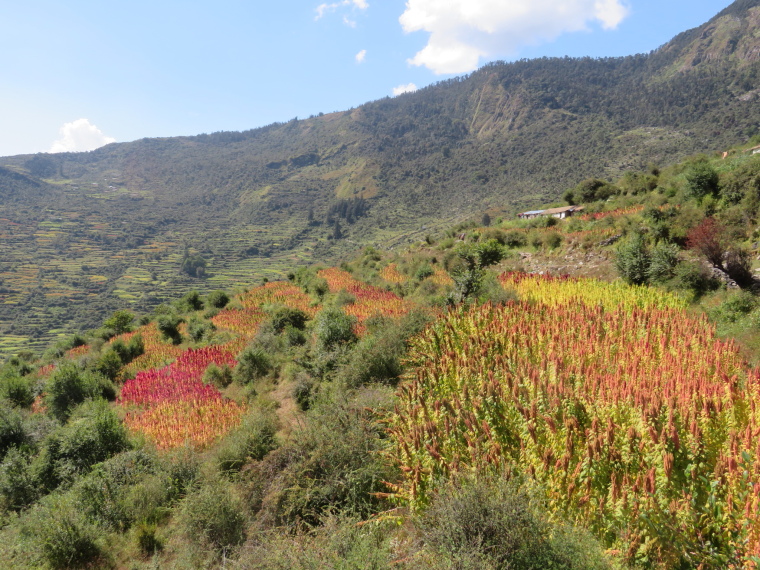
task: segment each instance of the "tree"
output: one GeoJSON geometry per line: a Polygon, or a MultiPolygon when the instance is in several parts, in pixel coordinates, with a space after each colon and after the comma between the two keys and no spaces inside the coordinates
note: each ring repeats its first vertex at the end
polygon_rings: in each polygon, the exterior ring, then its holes
{"type": "Polygon", "coordinates": [[[484,213],[482,217],[482,225],[486,227],[490,226],[491,222],[491,218],[489,214],[488,213],[484,213]]]}
{"type": "Polygon", "coordinates": [[[717,172],[706,162],[698,162],[689,169],[686,174],[687,190],[692,196],[700,200],[708,195],[717,195],[719,188],[719,177],[717,172]]]}
{"type": "Polygon", "coordinates": [[[115,335],[119,335],[128,332],[132,331],[132,324],[135,318],[135,315],[128,311],[124,310],[118,310],[113,313],[113,315],[104,321],[104,327],[113,330],[115,335]]]}
{"type": "Polygon", "coordinates": [[[191,255],[186,252],[181,264],[181,271],[192,277],[201,278],[205,277],[206,273],[207,262],[201,255],[197,254],[191,255]]]}
{"type": "Polygon", "coordinates": [[[700,224],[691,229],[687,235],[687,247],[696,251],[701,254],[715,267],[723,269],[723,256],[726,249],[726,245],[727,241],[725,228],[711,216],[703,220],[700,224]]]}

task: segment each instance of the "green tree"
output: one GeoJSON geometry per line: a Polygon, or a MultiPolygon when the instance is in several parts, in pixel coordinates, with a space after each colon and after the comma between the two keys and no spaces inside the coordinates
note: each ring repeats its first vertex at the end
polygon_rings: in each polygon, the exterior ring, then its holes
{"type": "Polygon", "coordinates": [[[104,327],[114,331],[115,335],[119,335],[131,331],[133,322],[135,318],[134,314],[125,310],[117,310],[107,319],[103,323],[104,327]]]}
{"type": "Polygon", "coordinates": [[[685,176],[687,184],[686,188],[690,195],[700,200],[706,196],[711,195],[717,195],[719,190],[719,178],[718,174],[712,166],[707,161],[702,161],[693,165],[687,172],[685,176]]]}

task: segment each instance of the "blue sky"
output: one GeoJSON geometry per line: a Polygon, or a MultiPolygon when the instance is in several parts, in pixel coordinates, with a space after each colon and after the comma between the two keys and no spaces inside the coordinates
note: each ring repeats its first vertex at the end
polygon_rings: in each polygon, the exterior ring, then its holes
{"type": "Polygon", "coordinates": [[[0,0],[0,9],[0,155],[69,150],[86,150],[107,142],[253,128],[274,122],[345,109],[472,70],[487,61],[554,56],[617,56],[651,51],[683,30],[702,24],[731,3],[727,0],[420,0],[282,0],[273,3],[260,0],[159,0],[118,3],[89,0],[0,0]]]}

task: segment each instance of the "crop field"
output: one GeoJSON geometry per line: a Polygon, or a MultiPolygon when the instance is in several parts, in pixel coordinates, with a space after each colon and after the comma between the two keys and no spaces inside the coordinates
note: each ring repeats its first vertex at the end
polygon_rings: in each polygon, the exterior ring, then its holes
{"type": "Polygon", "coordinates": [[[530,476],[542,484],[551,511],[562,512],[593,530],[598,537],[632,561],[643,554],[667,563],[686,553],[698,568],[701,563],[721,565],[711,551],[734,552],[736,557],[760,554],[760,371],[747,365],[734,342],[717,339],[714,328],[705,319],[686,316],[680,299],[643,288],[606,283],[511,274],[501,277],[506,286],[518,290],[521,301],[498,307],[485,306],[451,312],[414,341],[405,382],[400,386],[397,413],[388,418],[396,456],[406,479],[395,492],[414,508],[427,504],[430,487],[437,478],[470,471],[496,471],[530,476]]]}
{"type": "Polygon", "coordinates": [[[46,211],[33,212],[0,204],[0,358],[23,349],[40,350],[57,337],[94,326],[119,307],[145,313],[163,302],[169,302],[192,288],[204,293],[216,289],[232,290],[248,286],[262,278],[281,279],[288,268],[312,262],[316,239],[292,239],[301,229],[278,225],[272,227],[253,224],[219,224],[211,231],[202,220],[190,221],[179,230],[164,220],[160,211],[153,217],[134,217],[132,202],[137,199],[151,199],[149,193],[126,192],[122,189],[105,189],[103,185],[87,187],[60,184],[46,211]],[[206,279],[195,279],[180,272],[184,252],[203,255],[208,263],[206,279]],[[250,248],[267,244],[268,251],[255,254],[246,253],[250,248]]]}

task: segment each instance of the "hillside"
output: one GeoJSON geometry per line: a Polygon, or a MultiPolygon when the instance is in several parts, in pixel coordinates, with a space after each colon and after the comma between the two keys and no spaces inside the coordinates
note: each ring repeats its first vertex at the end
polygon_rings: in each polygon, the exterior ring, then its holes
{"type": "Polygon", "coordinates": [[[760,136],[719,156],[696,155],[678,163],[604,181],[587,177],[562,196],[582,209],[568,218],[482,215],[393,252],[367,247],[340,265],[290,266],[286,279],[248,286],[236,294],[218,290],[202,296],[191,289],[143,316],[117,310],[95,328],[51,344],[40,358],[25,350],[0,364],[0,566],[11,568],[396,568],[412,570],[524,568],[603,569],[756,568],[760,549],[760,447],[760,297],[760,155],[760,136]]]}
{"type": "Polygon", "coordinates": [[[564,190],[589,176],[611,179],[651,164],[666,164],[697,152],[721,150],[758,132],[760,115],[757,104],[760,39],[755,35],[760,9],[756,1],[738,1],[700,28],[686,32],[650,54],[604,59],[547,59],[490,64],[467,76],[444,81],[411,94],[372,102],[348,111],[280,123],[253,130],[112,144],[89,153],[1,157],[0,196],[14,196],[0,201],[0,233],[0,351],[9,352],[24,346],[40,347],[51,338],[77,326],[92,327],[117,306],[145,311],[192,286],[202,291],[248,284],[251,278],[277,277],[294,264],[337,259],[367,243],[390,248],[414,240],[485,210],[511,212],[558,199],[564,190]],[[180,269],[198,255],[207,262],[201,279],[180,269]]]}

